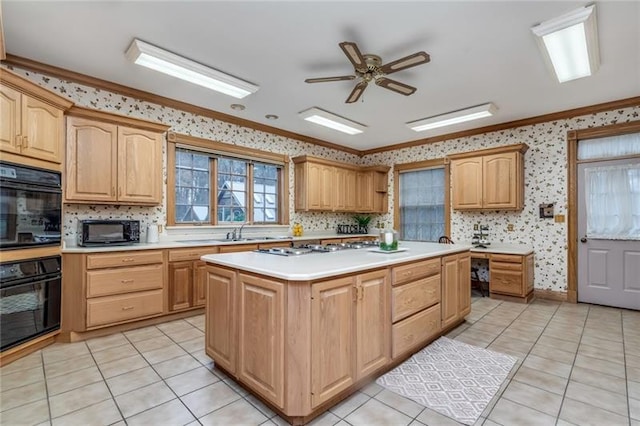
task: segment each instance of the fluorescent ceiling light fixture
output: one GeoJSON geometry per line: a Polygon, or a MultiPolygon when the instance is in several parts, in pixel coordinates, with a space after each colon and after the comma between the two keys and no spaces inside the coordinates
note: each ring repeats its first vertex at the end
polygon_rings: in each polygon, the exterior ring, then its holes
{"type": "Polygon", "coordinates": [[[127,58],[134,63],[201,86],[238,98],[243,98],[259,89],[260,87],[180,56],[134,38],[126,53],[127,58]]]}
{"type": "Polygon", "coordinates": [[[318,108],[313,107],[299,113],[299,116],[305,120],[339,131],[352,135],[362,133],[366,128],[366,126],[339,116],[318,108]]]}
{"type": "Polygon", "coordinates": [[[532,32],[537,36],[538,44],[543,54],[545,62],[553,71],[560,83],[589,76],[596,72],[599,66],[599,49],[598,42],[595,5],[590,5],[544,22],[531,28],[532,32]]]}
{"type": "Polygon", "coordinates": [[[485,104],[436,116],[422,119],[406,123],[408,127],[417,132],[447,126],[491,116],[497,112],[497,107],[492,103],[485,104]]]}

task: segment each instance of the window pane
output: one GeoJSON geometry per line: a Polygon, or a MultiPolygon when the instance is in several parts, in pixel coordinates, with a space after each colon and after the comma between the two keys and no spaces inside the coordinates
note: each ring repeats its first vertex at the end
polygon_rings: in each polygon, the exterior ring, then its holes
{"type": "Polygon", "coordinates": [[[254,166],[254,175],[253,184],[254,202],[254,222],[277,222],[278,218],[277,204],[278,194],[278,167],[274,165],[256,163],[254,166]]]}
{"type": "Polygon", "coordinates": [[[175,191],[176,206],[175,211],[176,216],[175,219],[176,223],[209,222],[210,199],[208,187],[210,178],[209,167],[210,160],[208,155],[198,152],[181,149],[176,149],[176,161],[175,178],[176,182],[175,191]]]}
{"type": "Polygon", "coordinates": [[[399,181],[399,192],[400,228],[401,238],[406,240],[429,241],[437,241],[440,236],[444,235],[445,229],[444,219],[445,215],[444,197],[445,193],[444,180],[444,168],[434,168],[434,169],[411,171],[401,173],[399,181]]]}
{"type": "Polygon", "coordinates": [[[247,190],[246,186],[247,176],[247,162],[243,160],[232,159],[228,158],[221,158],[218,160],[219,170],[217,179],[218,219],[221,222],[242,222],[246,221],[247,190]]]}

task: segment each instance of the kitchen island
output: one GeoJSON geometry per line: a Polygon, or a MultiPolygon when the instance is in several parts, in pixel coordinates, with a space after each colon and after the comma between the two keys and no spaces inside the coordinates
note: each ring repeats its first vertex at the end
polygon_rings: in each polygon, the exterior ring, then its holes
{"type": "Polygon", "coordinates": [[[311,253],[298,256],[284,256],[255,252],[205,255],[201,258],[207,265],[207,283],[205,341],[206,352],[219,367],[293,424],[303,424],[405,359],[445,332],[459,324],[470,311],[470,245],[448,245],[432,243],[401,242],[397,253],[381,253],[369,248],[343,250],[327,253],[311,253]]]}

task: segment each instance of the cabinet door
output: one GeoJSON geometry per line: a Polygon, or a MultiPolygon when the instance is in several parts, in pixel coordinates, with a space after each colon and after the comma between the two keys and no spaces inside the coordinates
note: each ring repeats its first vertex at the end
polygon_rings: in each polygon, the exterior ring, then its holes
{"type": "Polygon", "coordinates": [[[70,202],[82,201],[116,202],[117,156],[117,125],[70,117],[67,120],[66,179],[65,199],[70,202]]]}
{"type": "Polygon", "coordinates": [[[469,158],[451,161],[451,167],[452,204],[454,209],[479,209],[483,207],[482,200],[483,195],[482,192],[483,166],[481,157],[469,158]]]}
{"type": "Polygon", "coordinates": [[[193,288],[192,286],[193,299],[192,306],[204,306],[206,303],[206,285],[207,279],[206,266],[206,262],[198,260],[193,262],[193,288]]]}
{"type": "Polygon", "coordinates": [[[471,312],[471,257],[470,253],[467,253],[458,255],[458,317],[463,318],[471,312]]]}
{"type": "Polygon", "coordinates": [[[312,289],[311,316],[311,353],[312,385],[311,406],[315,407],[328,400],[350,386],[355,382],[353,325],[354,321],[354,297],[355,291],[353,278],[348,277],[313,284],[312,289]]]}
{"type": "Polygon", "coordinates": [[[205,317],[205,347],[207,355],[214,359],[214,362],[233,374],[236,370],[236,335],[235,328],[236,302],[235,298],[236,276],[235,272],[225,269],[211,266],[207,266],[207,291],[205,317]]]}
{"type": "Polygon", "coordinates": [[[356,316],[356,378],[360,379],[387,364],[390,358],[390,326],[391,322],[389,304],[389,275],[387,269],[357,275],[356,280],[357,293],[356,316]]]}
{"type": "Polygon", "coordinates": [[[333,206],[335,211],[346,211],[346,199],[347,195],[346,190],[346,174],[347,170],[336,166],[335,171],[335,187],[333,192],[334,194],[334,202],[333,206]]]}
{"type": "Polygon", "coordinates": [[[516,190],[518,186],[516,181],[517,177],[516,168],[517,152],[509,152],[511,153],[496,154],[483,157],[483,171],[484,175],[483,188],[483,207],[490,209],[499,209],[510,208],[512,209],[517,207],[517,198],[516,190]]]}
{"type": "Polygon", "coordinates": [[[343,190],[344,194],[345,202],[345,211],[352,212],[357,211],[357,192],[357,171],[348,169],[345,172],[345,182],[343,190]]]}
{"type": "Polygon", "coordinates": [[[367,172],[358,172],[356,177],[357,181],[356,187],[358,192],[357,197],[358,203],[357,210],[361,212],[369,212],[373,211],[374,205],[374,191],[373,172],[369,171],[367,172]]]}
{"type": "Polygon", "coordinates": [[[155,205],[162,202],[162,135],[157,133],[119,126],[118,131],[118,201],[155,205]]]}
{"type": "Polygon", "coordinates": [[[0,85],[0,124],[0,150],[13,153],[19,153],[20,151],[21,124],[21,93],[7,86],[0,85]]]}
{"type": "Polygon", "coordinates": [[[306,185],[307,191],[307,210],[322,210],[324,189],[323,186],[323,165],[312,163],[307,163],[306,185]]]}
{"type": "Polygon", "coordinates": [[[174,311],[189,308],[191,308],[193,280],[193,276],[192,261],[186,261],[184,262],[173,262],[169,264],[169,310],[174,311]]]}
{"type": "Polygon", "coordinates": [[[334,208],[333,203],[333,195],[336,187],[335,184],[335,168],[330,166],[322,165],[321,168],[321,209],[325,211],[327,210],[331,210],[334,208]]]}
{"type": "Polygon", "coordinates": [[[22,100],[22,135],[26,137],[22,140],[21,154],[27,156],[56,163],[62,163],[62,152],[64,133],[64,118],[63,111],[39,100],[23,95],[22,100]]]}
{"type": "Polygon", "coordinates": [[[278,407],[283,407],[284,387],[284,284],[279,282],[251,275],[239,274],[238,321],[239,350],[238,357],[238,378],[278,407]]]}
{"type": "Polygon", "coordinates": [[[442,295],[441,301],[442,327],[443,329],[454,323],[458,318],[458,310],[459,304],[458,300],[459,294],[459,281],[458,277],[459,273],[457,255],[442,257],[442,295]]]}

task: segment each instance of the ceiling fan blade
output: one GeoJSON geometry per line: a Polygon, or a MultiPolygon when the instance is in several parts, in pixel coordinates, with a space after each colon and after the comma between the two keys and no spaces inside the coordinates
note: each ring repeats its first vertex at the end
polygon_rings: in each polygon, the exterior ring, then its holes
{"type": "Polygon", "coordinates": [[[380,69],[384,74],[388,74],[426,63],[430,61],[430,57],[426,52],[421,51],[381,66],[380,69]]]}
{"type": "Polygon", "coordinates": [[[365,72],[367,71],[367,66],[363,56],[357,46],[355,42],[340,42],[339,45],[350,61],[353,65],[356,71],[365,72]]]}
{"type": "Polygon", "coordinates": [[[352,80],[356,78],[353,74],[348,76],[339,76],[333,77],[317,78],[313,78],[305,79],[305,82],[308,83],[330,82],[336,81],[351,80],[352,80]]]}
{"type": "Polygon", "coordinates": [[[345,102],[346,103],[353,103],[357,101],[360,97],[366,88],[368,83],[366,81],[362,81],[356,85],[350,94],[345,102]]]}
{"type": "Polygon", "coordinates": [[[385,88],[407,96],[413,94],[417,90],[415,87],[407,85],[403,83],[383,77],[381,77],[375,80],[376,85],[380,86],[385,88]]]}

